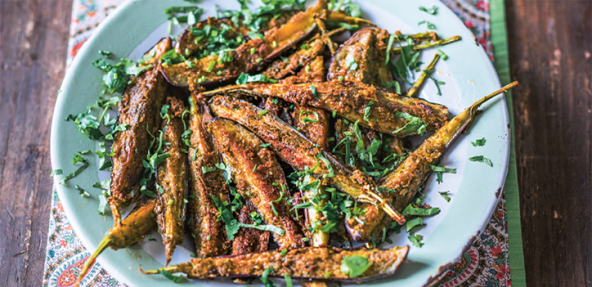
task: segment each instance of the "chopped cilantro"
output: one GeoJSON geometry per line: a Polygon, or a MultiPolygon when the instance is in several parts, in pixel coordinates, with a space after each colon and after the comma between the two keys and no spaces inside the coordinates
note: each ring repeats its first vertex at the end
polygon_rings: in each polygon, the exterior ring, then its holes
{"type": "Polygon", "coordinates": [[[267,268],[263,273],[260,279],[264,283],[265,287],[274,287],[274,286],[273,282],[268,279],[269,274],[273,272],[273,269],[271,268],[267,268]]]}
{"type": "Polygon", "coordinates": [[[108,204],[106,195],[102,194],[101,194],[97,197],[99,197],[99,203],[97,211],[99,215],[105,215],[107,212],[108,208],[108,204]]]}
{"type": "Polygon", "coordinates": [[[409,234],[408,238],[414,246],[421,248],[423,245],[424,244],[420,241],[423,239],[423,236],[419,234],[409,234]]]}
{"type": "Polygon", "coordinates": [[[410,204],[403,212],[402,215],[406,215],[425,216],[432,216],[440,213],[440,209],[436,207],[434,208],[424,208],[414,207],[410,204]]]}
{"type": "Polygon", "coordinates": [[[433,7],[429,9],[422,6],[419,7],[419,11],[420,10],[427,13],[432,15],[436,15],[438,11],[438,8],[435,4],[433,7]]]}
{"type": "Polygon", "coordinates": [[[353,55],[349,54],[348,54],[345,61],[345,66],[349,68],[350,71],[354,71],[358,68],[358,64],[357,64],[353,55]]]}
{"type": "Polygon", "coordinates": [[[368,258],[358,255],[353,255],[351,256],[347,256],[342,260],[341,271],[343,274],[347,275],[351,278],[357,277],[362,275],[372,264],[368,262],[368,258]]]}
{"type": "Polygon", "coordinates": [[[179,283],[182,279],[183,277],[179,275],[174,275],[167,271],[166,270],[158,269],[158,273],[163,275],[166,278],[174,282],[175,283],[179,283]]]}
{"type": "Polygon", "coordinates": [[[414,227],[423,225],[423,219],[420,217],[416,217],[416,218],[409,220],[406,221],[405,226],[407,232],[408,232],[414,228],[414,227]]]}
{"type": "Polygon", "coordinates": [[[284,276],[286,283],[286,287],[291,287],[293,286],[292,279],[288,273],[285,273],[284,276]]]}
{"type": "Polygon", "coordinates": [[[450,198],[448,194],[449,192],[450,191],[446,191],[442,192],[439,192],[440,195],[448,202],[449,202],[451,198],[450,198]]]}
{"type": "Polygon", "coordinates": [[[101,55],[106,57],[107,58],[111,57],[113,54],[112,52],[104,50],[100,50],[97,52],[101,55]]]}
{"type": "Polygon", "coordinates": [[[371,107],[374,103],[375,102],[371,100],[367,105],[364,110],[364,115],[363,119],[366,121],[370,122],[369,116],[371,115],[371,107]]]}
{"type": "Polygon", "coordinates": [[[428,29],[432,29],[432,30],[436,29],[436,26],[432,23],[426,20],[419,22],[418,25],[419,26],[423,24],[427,24],[428,29]]]}
{"type": "Polygon", "coordinates": [[[415,132],[418,134],[422,135],[427,132],[427,124],[417,117],[415,117],[407,113],[398,111],[395,114],[396,117],[400,117],[405,119],[409,121],[402,127],[392,132],[393,134],[406,133],[411,133],[415,132]]]}
{"type": "Polygon", "coordinates": [[[474,156],[469,158],[470,161],[475,162],[480,162],[488,165],[492,167],[493,167],[493,164],[491,160],[487,158],[486,158],[482,155],[478,156],[474,156]]]}
{"type": "Polygon", "coordinates": [[[484,146],[486,142],[486,139],[484,138],[480,139],[478,139],[474,142],[471,142],[471,144],[475,147],[480,146],[484,146]]]}
{"type": "Polygon", "coordinates": [[[63,173],[62,169],[55,169],[57,170],[53,170],[49,172],[51,177],[53,177],[55,175],[59,175],[63,174],[63,173]]]}
{"type": "Polygon", "coordinates": [[[316,88],[314,85],[310,85],[310,89],[312,93],[315,98],[318,98],[318,96],[316,88]]]}
{"type": "Polygon", "coordinates": [[[253,82],[272,83],[276,83],[277,81],[266,76],[262,74],[251,75],[247,74],[242,74],[237,78],[236,83],[238,85],[245,84],[253,82]]]}
{"type": "Polygon", "coordinates": [[[435,172],[437,176],[437,181],[439,184],[443,182],[442,175],[442,173],[449,173],[456,174],[456,169],[454,168],[448,168],[439,166],[431,165],[430,166],[431,170],[435,172]]]}

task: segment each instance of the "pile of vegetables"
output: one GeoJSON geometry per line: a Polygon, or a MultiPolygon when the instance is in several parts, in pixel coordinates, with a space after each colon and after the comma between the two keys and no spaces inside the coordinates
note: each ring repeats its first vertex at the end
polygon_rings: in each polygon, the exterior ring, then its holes
{"type": "MultiPolygon", "coordinates": [[[[435,32],[406,35],[399,32],[390,33],[361,18],[360,6],[348,1],[320,1],[305,10],[301,0],[268,0],[256,11],[250,11],[245,0],[240,0],[240,11],[219,11],[217,16],[199,22],[203,10],[196,6],[172,7],[164,11],[172,25],[189,25],[176,39],[164,38],[136,62],[126,59],[113,63],[113,53],[98,51],[103,56],[92,64],[103,71],[104,92],[95,105],[79,114],[68,116],[89,139],[99,141],[100,169],[110,169],[112,178],[92,186],[101,189],[99,214],[107,214],[109,206],[115,225],[86,265],[79,278],[106,247],[126,248],[140,241],[155,227],[161,235],[168,264],[177,246],[182,244],[186,231],[194,238],[195,251],[192,262],[144,272],[148,274],[160,274],[176,282],[183,279],[173,272],[196,278],[231,277],[240,282],[259,276],[266,286],[274,286],[268,277],[283,277],[291,287],[293,278],[308,286],[323,286],[323,281],[359,282],[392,275],[405,260],[410,246],[379,249],[380,243],[389,242],[392,234],[406,231],[413,246],[422,247],[422,235],[415,233],[424,225],[423,218],[439,214],[439,208],[424,204],[423,183],[433,171],[441,183],[444,173],[456,173],[456,169],[438,165],[439,158],[476,117],[480,105],[517,83],[512,84],[483,98],[451,119],[446,107],[416,97],[429,79],[439,90],[445,83],[434,78],[436,63],[449,57],[440,50],[422,70],[421,50],[458,41],[458,36],[441,40],[435,32]],[[432,133],[419,146],[413,147],[407,137],[432,133]],[[136,205],[131,213],[122,220],[122,210],[129,205],[136,205]],[[350,35],[348,40],[340,44],[335,42],[334,35],[350,35]],[[366,243],[366,248],[352,249],[353,241],[366,243]],[[107,111],[117,106],[118,116],[113,119],[107,111]]],[[[60,183],[65,184],[90,166],[86,158],[91,151],[77,152],[72,164],[81,164],[75,171],[62,177],[60,183]]],[[[490,159],[476,155],[469,160],[492,165],[490,159]]],[[[419,7],[425,13],[437,15],[437,7],[419,7]]],[[[472,145],[482,146],[487,143],[484,137],[472,145]]],[[[82,196],[90,196],[83,188],[76,186],[82,196]]],[[[452,200],[447,192],[439,192],[448,201],[452,200]]],[[[435,25],[424,21],[429,29],[435,25]]]]}

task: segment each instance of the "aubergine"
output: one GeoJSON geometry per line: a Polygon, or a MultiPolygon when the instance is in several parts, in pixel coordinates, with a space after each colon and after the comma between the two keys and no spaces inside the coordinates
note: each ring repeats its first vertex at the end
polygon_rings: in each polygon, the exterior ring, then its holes
{"type": "MultiPolygon", "coordinates": [[[[500,93],[515,86],[517,82],[511,84],[483,98],[475,103],[451,120],[443,127],[437,131],[427,139],[414,151],[409,154],[397,168],[387,174],[379,180],[377,184],[382,188],[393,191],[389,193],[396,209],[401,212],[409,205],[431,172],[431,165],[437,165],[439,159],[450,145],[470,124],[474,119],[477,114],[477,109],[484,103],[500,93]]],[[[390,224],[391,220],[384,218],[382,225],[367,226],[363,224],[353,227],[348,225],[348,231],[351,235],[356,237],[358,241],[370,241],[373,235],[379,235],[382,231],[382,227],[390,224]]]]}
{"type": "MultiPolygon", "coordinates": [[[[223,37],[226,39],[234,39],[238,37],[248,38],[248,34],[252,32],[251,29],[243,24],[243,18],[239,17],[238,26],[233,23],[232,18],[219,18],[207,17],[209,18],[192,26],[187,28],[179,37],[175,48],[179,54],[188,57],[192,55],[206,45],[207,41],[207,38],[200,35],[195,35],[191,30],[201,30],[209,26],[219,29],[225,26],[230,28],[223,37]]],[[[292,16],[298,12],[296,11],[282,11],[280,14],[272,18],[259,28],[258,32],[264,32],[272,29],[276,29],[287,23],[292,16]]]]}
{"type": "Polygon", "coordinates": [[[306,64],[303,69],[300,70],[297,75],[290,76],[279,81],[281,83],[287,83],[294,84],[298,83],[315,82],[325,82],[325,76],[324,57],[321,55],[317,56],[311,61],[306,64]]]}
{"type": "Polygon", "coordinates": [[[167,101],[169,108],[166,116],[162,120],[161,126],[163,135],[162,139],[165,143],[162,148],[162,153],[171,155],[157,167],[156,176],[156,184],[158,185],[157,200],[155,211],[157,217],[158,229],[165,246],[166,265],[168,265],[173,255],[176,246],[183,243],[185,227],[184,222],[186,207],[186,200],[188,188],[188,167],[186,154],[182,154],[182,150],[186,150],[186,146],[181,139],[184,132],[183,115],[185,108],[183,102],[169,94],[167,101]]]}
{"type": "Polygon", "coordinates": [[[172,48],[172,39],[164,38],[145,55],[154,55],[149,62],[153,67],[143,72],[137,77],[132,77],[131,82],[127,87],[119,104],[118,110],[119,114],[117,125],[130,125],[125,131],[115,133],[112,149],[113,154],[112,158],[113,166],[111,174],[111,195],[108,200],[116,226],[121,225],[121,216],[120,209],[124,208],[130,204],[140,193],[138,184],[143,175],[144,167],[142,161],[148,153],[152,139],[151,134],[156,134],[160,124],[157,118],[165,99],[167,83],[159,72],[159,65],[158,60],[161,55],[172,48]]]}
{"type": "Polygon", "coordinates": [[[236,123],[226,119],[216,118],[208,123],[208,129],[214,140],[215,146],[222,156],[226,166],[230,168],[238,192],[245,198],[251,201],[267,224],[275,226],[285,230],[284,234],[273,233],[274,241],[282,248],[300,248],[304,246],[304,242],[302,232],[296,222],[291,218],[289,206],[287,200],[290,196],[283,170],[273,154],[256,135],[236,123]]]}
{"type": "Polygon", "coordinates": [[[307,107],[295,107],[293,115],[294,123],[293,127],[295,127],[310,140],[325,150],[328,148],[329,132],[329,115],[326,111],[315,108],[307,107]]]}
{"type": "Polygon", "coordinates": [[[327,83],[287,84],[254,84],[231,86],[201,93],[200,97],[219,95],[242,95],[279,98],[299,106],[309,106],[323,109],[331,112],[352,122],[359,121],[359,124],[376,131],[392,134],[401,137],[416,134],[418,130],[403,128],[409,121],[398,115],[398,111],[420,119],[426,126],[426,131],[435,131],[447,122],[448,110],[445,106],[428,102],[422,99],[405,97],[366,85],[362,83],[344,82],[325,82],[327,83]]]}
{"type": "MultiPolygon", "coordinates": [[[[252,228],[241,228],[235,236],[232,248],[232,255],[240,255],[244,254],[268,251],[269,248],[270,232],[252,228]]],[[[245,206],[242,207],[239,213],[238,220],[240,223],[247,224],[254,224],[250,216],[251,212],[256,212],[256,209],[250,201],[246,201],[245,206]]]]}
{"type": "Polygon", "coordinates": [[[156,198],[141,197],[138,201],[131,213],[123,220],[121,225],[115,226],[108,231],[108,235],[104,237],[93,254],[87,259],[77,280],[76,287],[80,283],[81,279],[87,274],[87,270],[91,267],[97,257],[108,247],[114,250],[116,250],[129,247],[144,239],[144,236],[157,226],[154,210],[156,203],[156,198]]]}
{"type": "Polygon", "coordinates": [[[198,84],[203,85],[228,83],[234,81],[240,74],[257,72],[294,45],[311,34],[316,28],[315,17],[322,14],[326,9],[326,0],[321,0],[314,6],[293,16],[288,22],[277,29],[273,29],[266,34],[263,39],[252,39],[242,44],[234,50],[226,52],[223,57],[216,55],[210,56],[200,59],[194,59],[171,65],[162,65],[161,72],[172,85],[185,87],[191,84],[198,84]],[[211,63],[215,63],[210,69],[211,63]]]}
{"type": "Polygon", "coordinates": [[[515,82],[479,100],[452,119],[444,126],[424,141],[417,149],[410,153],[400,165],[394,170],[387,174],[378,181],[378,185],[396,191],[391,193],[394,203],[394,207],[398,210],[402,212],[415,196],[431,172],[431,165],[436,165],[443,154],[455,139],[466,129],[475,118],[478,113],[478,109],[482,104],[491,99],[500,93],[515,86],[518,82],[515,82]]]}
{"type": "Polygon", "coordinates": [[[294,128],[288,125],[276,117],[265,112],[254,105],[230,96],[217,96],[209,100],[209,105],[214,115],[235,121],[250,130],[265,142],[271,144],[270,147],[282,161],[287,163],[300,172],[304,172],[318,178],[323,179],[324,184],[331,185],[348,194],[358,201],[367,203],[362,219],[378,225],[385,213],[402,224],[406,221],[399,213],[393,210],[377,189],[375,183],[362,172],[358,170],[351,170],[341,164],[331,155],[313,143],[294,128]]]}
{"type": "Polygon", "coordinates": [[[356,82],[360,82],[378,87],[385,88],[387,84],[394,80],[390,72],[391,68],[390,63],[385,64],[386,56],[386,46],[389,36],[388,32],[384,30],[375,28],[365,28],[358,31],[353,35],[338,49],[336,53],[332,56],[327,77],[327,81],[335,81],[342,80],[356,82]]]}
{"type": "Polygon", "coordinates": [[[318,38],[307,44],[303,44],[297,51],[288,56],[286,62],[282,58],[274,60],[262,73],[267,76],[274,79],[282,79],[292,74],[296,73],[296,71],[304,66],[323,53],[326,45],[322,39],[318,38]]]}
{"type": "Polygon", "coordinates": [[[406,258],[409,250],[408,246],[394,247],[386,250],[372,249],[359,249],[347,250],[330,247],[309,247],[291,250],[284,254],[279,250],[241,255],[223,256],[215,258],[193,259],[189,262],[157,270],[144,271],[140,269],[143,274],[157,274],[163,271],[167,271],[171,273],[183,273],[192,278],[207,279],[229,277],[261,277],[265,274],[269,277],[282,277],[289,276],[293,279],[301,280],[332,281],[359,283],[386,277],[394,275],[406,258]],[[364,257],[370,265],[360,276],[350,277],[350,273],[344,275],[343,261],[354,256],[364,257]]]}
{"type": "Polygon", "coordinates": [[[189,140],[190,145],[188,156],[190,165],[189,172],[190,176],[188,212],[189,218],[188,225],[193,236],[197,256],[201,258],[229,254],[233,243],[227,239],[223,221],[218,219],[218,210],[210,195],[214,195],[223,202],[229,202],[229,190],[221,170],[215,170],[204,173],[204,168],[211,168],[220,163],[219,155],[214,148],[211,137],[207,131],[205,122],[210,119],[208,107],[204,105],[199,105],[193,94],[191,99],[191,113],[189,119],[189,128],[191,132],[189,140]]]}

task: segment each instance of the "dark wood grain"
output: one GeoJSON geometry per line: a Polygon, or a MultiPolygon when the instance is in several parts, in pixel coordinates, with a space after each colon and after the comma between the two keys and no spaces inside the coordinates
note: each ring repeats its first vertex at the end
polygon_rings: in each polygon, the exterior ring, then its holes
{"type": "Polygon", "coordinates": [[[72,2],[63,0],[40,0],[32,1],[0,0],[0,104],[0,286],[38,286],[42,283],[50,206],[52,181],[48,173],[50,169],[49,145],[50,125],[56,94],[64,74],[72,2]]]}
{"type": "MultiPolygon", "coordinates": [[[[592,286],[592,244],[592,177],[592,126],[592,1],[516,1],[506,2],[512,78],[521,82],[514,92],[516,124],[515,130],[522,213],[522,224],[527,282],[529,286],[592,286]]],[[[42,281],[52,181],[50,177],[49,140],[50,123],[56,94],[64,74],[71,4],[69,0],[0,0],[0,120],[0,286],[39,286],[42,281]]]]}
{"type": "Polygon", "coordinates": [[[527,285],[532,286],[592,286],[592,244],[591,126],[592,108],[592,1],[506,1],[511,71],[513,80],[518,80],[520,84],[513,92],[515,120],[516,151],[521,202],[522,229],[527,285]]]}

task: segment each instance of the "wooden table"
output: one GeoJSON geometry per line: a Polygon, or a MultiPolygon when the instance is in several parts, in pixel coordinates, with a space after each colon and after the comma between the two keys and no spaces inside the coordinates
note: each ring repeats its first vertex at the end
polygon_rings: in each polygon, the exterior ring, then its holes
{"type": "MultiPolygon", "coordinates": [[[[583,286],[592,284],[592,231],[591,226],[592,186],[591,182],[592,166],[591,140],[592,134],[592,1],[533,1],[517,0],[506,3],[512,79],[520,81],[520,85],[513,91],[516,123],[515,133],[521,197],[522,227],[527,283],[531,286],[583,286]]],[[[71,0],[0,0],[0,142],[0,286],[38,286],[42,281],[52,181],[49,175],[50,165],[49,144],[50,124],[57,91],[64,75],[71,10],[71,0]]]]}

